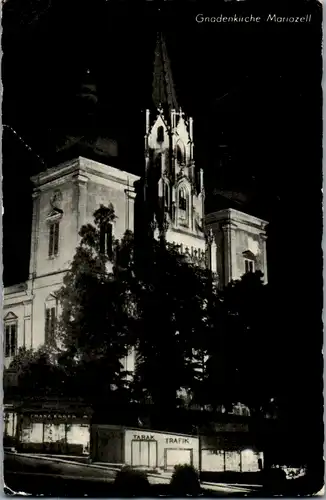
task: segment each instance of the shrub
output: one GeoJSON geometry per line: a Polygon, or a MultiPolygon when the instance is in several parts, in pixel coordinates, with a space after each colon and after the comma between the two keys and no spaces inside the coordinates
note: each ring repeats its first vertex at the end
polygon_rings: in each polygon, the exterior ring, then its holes
{"type": "Polygon", "coordinates": [[[191,495],[195,495],[199,494],[200,490],[200,485],[199,476],[197,472],[193,466],[186,464],[182,465],[176,465],[172,476],[170,484],[173,494],[179,496],[191,495]]]}
{"type": "Polygon", "coordinates": [[[133,467],[125,466],[117,473],[114,484],[115,493],[119,496],[145,496],[148,494],[149,486],[149,482],[146,473],[140,470],[133,469],[133,467]]]}

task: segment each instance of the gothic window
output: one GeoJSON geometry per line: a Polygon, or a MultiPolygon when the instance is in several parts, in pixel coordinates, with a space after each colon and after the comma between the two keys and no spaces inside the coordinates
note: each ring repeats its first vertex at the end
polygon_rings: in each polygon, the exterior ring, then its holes
{"type": "Polygon", "coordinates": [[[180,188],[179,193],[179,210],[182,212],[186,212],[187,208],[187,203],[186,192],[185,188],[180,188]]]}
{"type": "Polygon", "coordinates": [[[180,187],[178,193],[178,202],[177,200],[178,206],[178,215],[179,223],[184,226],[188,226],[189,212],[189,196],[187,191],[185,187],[180,187]]]}
{"type": "Polygon", "coordinates": [[[245,259],[245,273],[254,273],[255,271],[255,264],[254,260],[249,259],[245,259]]]}
{"type": "Polygon", "coordinates": [[[51,296],[46,300],[45,315],[45,344],[53,344],[55,340],[55,334],[57,319],[57,302],[55,296],[51,296]]]}
{"type": "Polygon", "coordinates": [[[100,253],[104,254],[111,260],[113,256],[113,228],[111,223],[104,223],[100,228],[100,253]]]}
{"type": "Polygon", "coordinates": [[[177,160],[179,164],[183,164],[185,160],[185,152],[183,146],[182,148],[180,144],[177,144],[176,150],[176,154],[177,160]]]}
{"type": "Polygon", "coordinates": [[[51,222],[49,225],[49,247],[48,251],[49,253],[49,257],[54,257],[58,255],[59,247],[59,223],[60,222],[56,221],[55,222],[51,222]]]}
{"type": "Polygon", "coordinates": [[[157,130],[157,142],[160,143],[164,142],[164,130],[163,126],[159,126],[157,130]]]}
{"type": "Polygon", "coordinates": [[[4,344],[5,357],[14,357],[17,352],[17,338],[18,324],[17,317],[13,313],[9,313],[6,317],[4,323],[4,329],[5,333],[4,344]]]}

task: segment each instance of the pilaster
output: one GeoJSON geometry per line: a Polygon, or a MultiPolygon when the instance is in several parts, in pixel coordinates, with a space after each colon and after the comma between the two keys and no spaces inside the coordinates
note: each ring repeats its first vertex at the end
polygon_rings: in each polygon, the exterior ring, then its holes
{"type": "Polygon", "coordinates": [[[31,244],[30,262],[29,271],[29,279],[35,278],[37,271],[37,262],[36,258],[38,245],[39,233],[39,227],[40,205],[40,190],[35,190],[32,195],[33,201],[32,227],[31,244]]]}
{"type": "Polygon", "coordinates": [[[23,347],[29,348],[33,348],[32,329],[32,301],[27,301],[25,302],[24,303],[24,313],[23,334],[23,347]]]}
{"type": "Polygon", "coordinates": [[[227,222],[222,225],[222,227],[224,238],[224,285],[227,285],[231,280],[238,278],[235,274],[237,269],[236,262],[235,232],[235,225],[232,224],[232,222],[227,222]]]}
{"type": "Polygon", "coordinates": [[[136,195],[136,193],[130,189],[126,189],[125,192],[126,197],[125,218],[125,230],[129,230],[134,231],[134,227],[129,227],[131,226],[130,219],[134,220],[133,215],[134,207],[134,203],[136,195]]]}
{"type": "Polygon", "coordinates": [[[260,236],[262,251],[263,270],[264,278],[264,282],[266,285],[268,281],[267,262],[267,246],[266,244],[267,240],[267,236],[265,233],[261,233],[260,236]]]}
{"type": "Polygon", "coordinates": [[[76,209],[77,225],[77,232],[78,234],[81,228],[87,221],[87,189],[88,177],[78,172],[74,177],[74,182],[76,187],[77,193],[77,205],[76,209]]]}
{"type": "Polygon", "coordinates": [[[206,236],[206,245],[208,256],[208,262],[207,264],[211,272],[214,274],[217,272],[217,261],[216,254],[217,246],[215,240],[215,236],[211,228],[207,233],[206,236]]]}

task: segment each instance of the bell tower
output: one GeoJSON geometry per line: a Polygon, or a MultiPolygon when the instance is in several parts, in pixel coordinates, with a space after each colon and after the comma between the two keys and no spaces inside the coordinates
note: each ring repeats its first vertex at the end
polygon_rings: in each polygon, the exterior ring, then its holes
{"type": "Polygon", "coordinates": [[[156,44],[153,77],[152,102],[152,110],[146,109],[145,138],[145,168],[144,191],[145,200],[151,208],[152,217],[151,226],[155,236],[165,238],[167,242],[177,244],[181,252],[187,255],[191,261],[205,265],[205,239],[203,223],[204,219],[204,206],[205,194],[203,178],[203,169],[196,169],[194,157],[193,119],[185,114],[177,101],[165,40],[162,34],[158,34],[156,44]]]}

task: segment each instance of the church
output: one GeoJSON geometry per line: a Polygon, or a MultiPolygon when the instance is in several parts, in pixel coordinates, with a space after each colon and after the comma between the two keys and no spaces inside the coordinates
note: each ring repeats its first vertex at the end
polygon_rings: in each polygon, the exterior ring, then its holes
{"type": "MultiPolygon", "coordinates": [[[[158,34],[156,43],[153,76],[153,110],[146,110],[144,128],[144,169],[141,177],[84,157],[78,157],[50,168],[32,177],[33,191],[33,206],[29,268],[29,279],[25,282],[4,289],[4,363],[7,368],[20,347],[36,349],[50,340],[53,336],[60,309],[56,296],[63,283],[63,277],[68,270],[79,242],[79,232],[82,226],[93,221],[93,213],[101,205],[112,203],[117,217],[111,228],[111,239],[121,239],[126,230],[135,231],[137,208],[137,193],[142,192],[143,213],[156,237],[160,237],[163,230],[166,241],[176,244],[188,260],[200,266],[208,266],[221,287],[233,280],[240,279],[243,274],[260,270],[267,282],[266,228],[267,222],[231,207],[209,213],[205,213],[205,181],[203,168],[195,164],[194,150],[195,144],[194,122],[182,109],[177,100],[164,35],[158,34]],[[151,211],[144,212],[148,206],[155,208],[151,211]]],[[[130,370],[132,361],[126,359],[125,369],[130,370]]]]}

